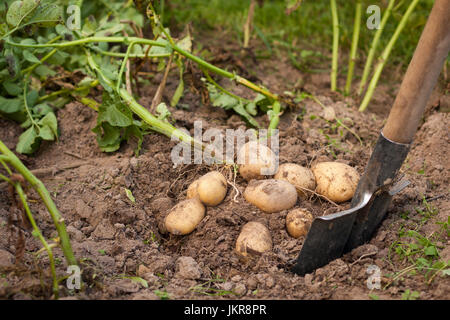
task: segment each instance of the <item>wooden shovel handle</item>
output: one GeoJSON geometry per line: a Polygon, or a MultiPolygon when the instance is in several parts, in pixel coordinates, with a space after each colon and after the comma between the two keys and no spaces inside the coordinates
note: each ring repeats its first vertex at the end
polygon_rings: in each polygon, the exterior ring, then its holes
{"type": "Polygon", "coordinates": [[[436,83],[450,49],[450,0],[436,0],[421,36],[418,44],[403,80],[386,123],[383,129],[383,135],[390,140],[396,142],[406,144],[411,143],[418,127],[427,102],[436,83]]]}

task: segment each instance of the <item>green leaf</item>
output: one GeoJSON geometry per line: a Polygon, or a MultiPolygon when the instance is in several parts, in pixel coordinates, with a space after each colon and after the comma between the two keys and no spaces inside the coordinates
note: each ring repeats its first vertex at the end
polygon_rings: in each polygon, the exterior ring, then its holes
{"type": "Polygon", "coordinates": [[[256,116],[257,114],[257,107],[255,102],[251,102],[247,104],[246,104],[245,108],[247,112],[253,116],[256,116]]]}
{"type": "Polygon", "coordinates": [[[174,107],[176,106],[183,95],[184,93],[184,82],[183,78],[181,78],[176,90],[171,100],[171,106],[174,107]]]}
{"type": "MultiPolygon", "coordinates": [[[[53,112],[49,112],[40,120],[38,124],[41,126],[49,128],[54,137],[57,137],[58,135],[58,128],[57,119],[54,113],[53,112]]],[[[54,139],[49,139],[52,140],[54,139]]]]}
{"type": "MultiPolygon", "coordinates": [[[[23,91],[23,87],[12,81],[5,81],[4,83],[3,81],[3,86],[9,95],[15,96],[19,96],[22,92],[23,91]]],[[[1,105],[0,107],[1,109],[1,105]]]]}
{"type": "Polygon", "coordinates": [[[108,122],[111,126],[120,127],[127,127],[133,124],[131,115],[121,102],[119,97],[112,98],[109,94],[103,94],[103,102],[101,106],[99,111],[98,122],[108,122]]]}
{"type": "Polygon", "coordinates": [[[169,42],[166,40],[160,37],[156,40],[159,43],[164,44],[164,47],[156,46],[152,46],[149,52],[149,55],[163,55],[170,54],[172,53],[172,49],[169,46],[169,42]]]}
{"type": "Polygon", "coordinates": [[[158,119],[162,120],[166,120],[167,118],[171,116],[171,112],[168,110],[167,105],[163,102],[156,107],[156,111],[158,114],[158,119]]]}
{"type": "Polygon", "coordinates": [[[21,111],[23,108],[23,99],[19,98],[10,99],[4,98],[0,96],[0,112],[4,113],[9,114],[15,113],[21,111]]]}
{"type": "Polygon", "coordinates": [[[0,37],[1,37],[7,34],[9,31],[8,25],[5,23],[0,23],[0,37]]]}
{"type": "Polygon", "coordinates": [[[134,282],[135,282],[141,285],[145,288],[148,288],[148,282],[142,278],[140,277],[125,277],[123,278],[127,278],[134,282]]]}
{"type": "Polygon", "coordinates": [[[29,62],[33,63],[41,63],[40,61],[34,54],[27,50],[24,50],[23,53],[24,58],[29,62]]]}
{"type": "Polygon", "coordinates": [[[6,17],[6,21],[11,27],[16,27],[27,22],[32,15],[35,11],[39,3],[39,0],[25,0],[23,1],[16,1],[12,3],[8,10],[6,17]]]}
{"type": "Polygon", "coordinates": [[[120,133],[120,129],[112,126],[107,123],[101,123],[96,126],[92,131],[97,134],[97,142],[100,148],[104,152],[112,152],[116,151],[120,148],[121,138],[120,133]]]}
{"type": "Polygon", "coordinates": [[[133,204],[136,203],[135,197],[133,196],[132,191],[126,188],[124,188],[125,192],[127,197],[133,204]]]}
{"type": "Polygon", "coordinates": [[[38,6],[33,17],[31,19],[27,24],[36,24],[41,27],[52,27],[62,22],[62,12],[61,7],[55,4],[47,3],[43,3],[38,6]]]}
{"type": "Polygon", "coordinates": [[[430,246],[426,247],[424,251],[425,255],[430,256],[438,256],[438,252],[435,246],[430,246]]]}
{"type": "Polygon", "coordinates": [[[38,148],[40,143],[40,140],[38,139],[39,135],[35,127],[33,125],[19,136],[19,140],[16,147],[16,151],[19,153],[24,154],[31,154],[35,152],[38,148]]]}
{"type": "Polygon", "coordinates": [[[50,68],[45,65],[41,65],[37,67],[36,67],[34,71],[34,72],[42,78],[47,78],[47,77],[56,75],[56,72],[54,71],[50,68]]]}
{"type": "Polygon", "coordinates": [[[236,104],[233,108],[234,111],[246,119],[249,123],[251,125],[254,127],[259,128],[260,126],[258,122],[248,113],[242,104],[243,103],[236,104]]]}
{"type": "Polygon", "coordinates": [[[176,43],[177,46],[184,50],[188,52],[191,52],[192,50],[192,39],[189,35],[184,38],[180,40],[176,43]]]}

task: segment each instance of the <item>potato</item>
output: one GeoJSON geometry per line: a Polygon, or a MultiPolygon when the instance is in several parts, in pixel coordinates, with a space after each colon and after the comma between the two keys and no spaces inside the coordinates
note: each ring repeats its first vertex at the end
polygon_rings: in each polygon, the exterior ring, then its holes
{"type": "Polygon", "coordinates": [[[337,162],[323,162],[315,165],[312,170],[316,180],[316,192],[337,203],[344,202],[352,198],[353,196],[360,178],[358,172],[353,168],[345,164],[337,162]]]}
{"type": "Polygon", "coordinates": [[[240,255],[245,256],[250,253],[250,254],[254,253],[261,254],[268,251],[272,250],[272,241],[270,233],[266,226],[259,222],[253,221],[244,225],[239,236],[238,237],[236,243],[236,250],[240,255]]]}
{"type": "Polygon", "coordinates": [[[314,191],[316,185],[315,178],[311,170],[296,164],[291,163],[287,163],[279,166],[278,170],[274,177],[274,178],[278,180],[282,180],[286,181],[290,183],[297,189],[298,195],[302,198],[307,198],[309,194],[304,188],[314,191]]]}
{"type": "Polygon", "coordinates": [[[190,184],[187,190],[187,199],[190,199],[195,198],[199,196],[198,193],[198,187],[199,179],[196,180],[190,184]]]}
{"type": "Polygon", "coordinates": [[[187,199],[190,199],[198,197],[202,203],[208,206],[215,206],[221,203],[225,197],[227,192],[227,180],[219,171],[213,171],[206,174],[200,178],[196,180],[188,187],[187,194],[187,199]]]}
{"type": "Polygon", "coordinates": [[[249,202],[256,206],[264,212],[271,213],[280,211],[292,208],[297,203],[297,192],[295,187],[291,184],[283,180],[270,179],[266,180],[251,180],[244,192],[244,198],[249,202]]]}
{"type": "Polygon", "coordinates": [[[166,230],[171,233],[175,235],[185,235],[191,233],[197,226],[205,216],[205,208],[198,198],[193,198],[182,201],[175,206],[166,217],[164,221],[166,230]]]}
{"type": "Polygon", "coordinates": [[[197,191],[200,199],[205,205],[210,206],[215,206],[221,203],[224,199],[226,195],[227,191],[227,181],[221,173],[217,171],[212,171],[200,178],[198,184],[197,191]]]}
{"type": "Polygon", "coordinates": [[[298,238],[307,234],[313,220],[313,217],[311,213],[305,209],[298,208],[290,211],[286,218],[286,227],[289,234],[291,236],[294,238],[298,238]]]}
{"type": "Polygon", "coordinates": [[[239,171],[241,175],[245,180],[249,181],[253,179],[263,179],[267,176],[272,176],[275,172],[277,164],[277,160],[274,152],[269,148],[261,144],[257,141],[251,141],[242,146],[239,151],[238,156],[239,171]]]}

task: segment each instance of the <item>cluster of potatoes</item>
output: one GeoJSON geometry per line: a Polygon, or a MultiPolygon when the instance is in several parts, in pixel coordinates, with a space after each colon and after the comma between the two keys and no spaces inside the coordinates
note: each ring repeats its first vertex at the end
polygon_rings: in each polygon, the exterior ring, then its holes
{"type": "MultiPolygon", "coordinates": [[[[321,162],[309,169],[297,164],[287,163],[280,165],[275,175],[265,175],[269,169],[274,167],[277,158],[271,149],[255,141],[251,141],[242,147],[238,155],[238,159],[243,159],[243,163],[239,167],[239,173],[248,183],[243,195],[247,201],[267,213],[272,213],[290,209],[286,217],[286,229],[290,236],[298,238],[307,234],[314,216],[306,209],[298,208],[293,209],[297,202],[298,198],[305,200],[314,192],[338,203],[347,201],[352,198],[360,178],[358,172],[353,168],[345,164],[337,162],[321,162]],[[250,161],[249,155],[256,150],[258,157],[250,161]]],[[[187,199],[177,204],[165,218],[165,228],[174,235],[185,235],[192,232],[205,216],[205,206],[217,206],[223,201],[227,193],[227,180],[219,171],[212,171],[196,180],[187,189],[187,199]]],[[[272,239],[268,228],[262,223],[253,220],[244,225],[236,242],[236,250],[241,256],[246,256],[250,253],[261,253],[272,250],[272,239]]]]}

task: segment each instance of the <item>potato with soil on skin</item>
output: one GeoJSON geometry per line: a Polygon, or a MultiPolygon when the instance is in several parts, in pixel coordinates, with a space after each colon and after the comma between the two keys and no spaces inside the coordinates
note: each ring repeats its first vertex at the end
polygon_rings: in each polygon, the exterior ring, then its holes
{"type": "Polygon", "coordinates": [[[271,149],[257,141],[251,141],[242,146],[238,153],[239,172],[244,179],[248,181],[255,179],[263,179],[267,176],[272,176],[275,172],[276,166],[277,166],[275,153],[271,149]]]}
{"type": "Polygon", "coordinates": [[[196,180],[188,187],[187,194],[188,199],[199,197],[200,201],[204,204],[208,206],[215,206],[221,203],[224,199],[226,195],[227,191],[227,180],[219,171],[213,171],[206,174],[200,178],[196,180]]]}
{"type": "Polygon", "coordinates": [[[283,180],[270,179],[266,180],[251,180],[244,192],[244,198],[249,202],[263,211],[267,213],[271,213],[289,209],[293,207],[296,203],[298,194],[296,188],[291,184],[283,180]]]}
{"type": "Polygon", "coordinates": [[[304,189],[306,189],[314,191],[316,185],[315,178],[311,170],[302,166],[295,164],[291,163],[287,163],[279,166],[278,170],[274,177],[274,179],[287,181],[293,185],[297,190],[298,194],[302,199],[307,198],[310,193],[304,189]]]}
{"type": "Polygon", "coordinates": [[[205,216],[205,207],[198,198],[193,198],[182,201],[175,206],[165,218],[164,222],[166,230],[171,233],[175,235],[185,235],[191,233],[197,226],[205,216]]]}
{"type": "Polygon", "coordinates": [[[236,251],[241,255],[245,257],[249,254],[261,254],[268,251],[272,250],[272,241],[270,233],[266,226],[259,222],[253,221],[244,225],[237,239],[236,244],[236,251]]]}
{"type": "Polygon", "coordinates": [[[323,162],[315,165],[312,170],[316,180],[316,192],[337,203],[344,202],[351,199],[353,196],[360,178],[360,176],[355,169],[343,163],[335,162],[323,162]]]}
{"type": "Polygon", "coordinates": [[[310,228],[313,218],[312,214],[306,209],[297,208],[290,211],[286,217],[286,227],[288,232],[290,236],[294,238],[298,238],[307,234],[310,228]]]}

